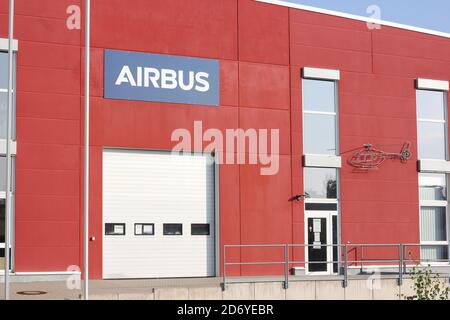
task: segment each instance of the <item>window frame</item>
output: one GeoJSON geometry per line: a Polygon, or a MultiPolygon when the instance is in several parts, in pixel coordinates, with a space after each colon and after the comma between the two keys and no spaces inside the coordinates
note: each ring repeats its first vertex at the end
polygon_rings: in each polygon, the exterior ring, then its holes
{"type": "MultiPolygon", "coordinates": [[[[16,175],[16,156],[14,155],[12,155],[11,162],[12,173],[11,174],[11,194],[13,197],[15,193],[16,175]]],[[[4,190],[0,190],[0,199],[6,199],[6,190],[2,191],[4,190]]],[[[6,159],[6,154],[0,153],[0,157],[6,159]]],[[[0,182],[0,183],[4,183],[2,182],[0,182]]],[[[5,188],[6,189],[6,185],[5,188]]]]}
{"type": "Polygon", "coordinates": [[[428,173],[419,173],[419,227],[420,249],[420,261],[421,265],[444,265],[442,264],[448,265],[450,262],[450,243],[449,238],[450,232],[449,211],[448,213],[449,205],[449,198],[448,198],[450,194],[448,188],[450,180],[447,174],[443,173],[433,173],[436,174],[440,174],[445,176],[446,190],[447,196],[447,200],[421,200],[420,197],[420,174],[430,174],[428,173]],[[434,207],[445,208],[446,226],[445,225],[446,237],[446,241],[426,241],[422,240],[422,207],[434,207]],[[447,246],[447,261],[422,261],[422,249],[428,246],[447,246]],[[424,245],[424,247],[421,246],[424,245]]]}
{"type": "Polygon", "coordinates": [[[304,167],[303,170],[303,188],[306,195],[306,188],[307,184],[306,180],[307,176],[305,173],[305,170],[313,169],[314,170],[335,170],[336,176],[336,197],[335,199],[331,198],[306,198],[305,196],[305,203],[309,203],[328,204],[338,204],[339,200],[340,190],[340,177],[339,173],[340,173],[338,168],[313,167],[304,167]]]}
{"type": "Polygon", "coordinates": [[[332,156],[336,157],[340,155],[339,136],[339,100],[338,96],[339,92],[339,81],[332,79],[327,79],[305,78],[303,76],[302,81],[302,135],[303,153],[304,155],[323,156],[332,156]],[[335,129],[334,136],[335,150],[334,154],[318,153],[307,153],[305,150],[306,135],[305,132],[305,114],[316,115],[333,116],[334,118],[335,129]],[[305,105],[305,87],[304,85],[305,81],[330,82],[334,84],[334,112],[318,111],[310,111],[306,110],[305,105]]]}
{"type": "Polygon", "coordinates": [[[153,223],[134,223],[134,235],[137,236],[155,236],[155,224],[153,223]],[[144,227],[147,226],[152,226],[152,233],[144,233],[144,227]],[[142,233],[139,233],[141,234],[136,233],[136,228],[137,226],[141,226],[141,229],[142,233]]]}
{"type": "Polygon", "coordinates": [[[183,223],[163,223],[163,236],[175,236],[173,237],[179,236],[183,236],[183,223]],[[181,232],[180,234],[176,234],[170,233],[165,228],[170,226],[181,226],[181,232]]]}
{"type": "Polygon", "coordinates": [[[211,224],[209,223],[192,223],[190,224],[191,228],[191,232],[190,235],[193,236],[210,236],[211,234],[211,224]],[[207,234],[199,233],[194,233],[194,226],[208,226],[208,232],[207,234]]]}
{"type": "MultiPolygon", "coordinates": [[[[17,102],[16,93],[17,65],[18,41],[19,40],[13,39],[12,45],[13,57],[13,88],[12,92],[13,102],[13,108],[12,113],[13,117],[12,122],[12,139],[10,142],[12,160],[11,192],[11,214],[10,253],[10,270],[14,270],[15,266],[15,224],[15,188],[16,168],[15,157],[17,153],[16,133],[17,127],[16,121],[17,115],[16,100],[17,102]]],[[[0,38],[0,53],[9,53],[9,43],[8,39],[0,38]]],[[[6,157],[6,136],[5,139],[0,138],[0,156],[6,157]]],[[[7,190],[3,191],[0,191],[0,200],[6,200],[6,194],[7,190]]],[[[0,92],[4,93],[8,93],[8,88],[0,88],[0,92]]],[[[0,248],[5,249],[7,243],[4,242],[0,243],[0,248]]]]}
{"type": "MultiPolygon", "coordinates": [[[[17,51],[13,51],[13,81],[12,96],[13,100],[12,107],[12,116],[13,114],[11,133],[12,133],[11,146],[11,155],[16,153],[16,117],[17,119],[16,111],[17,113],[16,106],[16,89],[17,67],[17,51]]],[[[6,153],[6,137],[4,138],[0,138],[0,154],[6,153]]],[[[8,93],[8,88],[0,88],[0,93],[8,93]]],[[[0,49],[0,54],[4,53],[8,54],[7,48],[6,50],[0,49]]]]}
{"type": "MultiPolygon", "coordinates": [[[[302,70],[302,77],[301,81],[302,89],[301,91],[302,97],[301,101],[302,105],[302,133],[303,155],[304,161],[308,156],[326,159],[331,159],[335,158],[340,160],[340,130],[339,126],[340,122],[339,113],[340,108],[339,103],[339,91],[340,71],[338,70],[311,68],[305,67],[302,70]],[[314,153],[309,153],[305,151],[306,134],[305,133],[305,114],[316,115],[334,116],[334,126],[335,124],[334,137],[335,149],[333,153],[324,153],[320,154],[314,153]],[[332,82],[334,86],[334,112],[318,111],[308,111],[305,107],[305,80],[321,81],[332,82]]],[[[341,235],[340,198],[340,166],[325,166],[323,161],[318,165],[313,164],[306,166],[303,163],[303,172],[307,169],[311,168],[324,169],[334,169],[336,173],[336,199],[316,198],[306,198],[303,202],[304,216],[305,222],[309,215],[315,216],[324,214],[328,214],[331,222],[336,216],[337,230],[337,244],[341,244],[341,235]],[[311,203],[322,204],[331,204],[336,205],[336,211],[306,211],[306,205],[311,203]]],[[[341,249],[338,245],[337,251],[338,267],[341,263],[341,249]]],[[[305,223],[305,228],[304,232],[305,236],[304,243],[308,243],[307,223],[305,223]]],[[[306,177],[304,173],[302,181],[304,193],[306,193],[306,177]]],[[[305,270],[307,273],[308,250],[305,250],[305,270]]],[[[335,254],[333,250],[327,254],[335,254]]]]}
{"type": "Polygon", "coordinates": [[[448,93],[447,91],[427,89],[416,89],[416,117],[417,139],[417,153],[419,160],[440,160],[449,161],[449,145],[448,147],[449,138],[448,129],[449,131],[448,120],[448,93]],[[425,158],[420,158],[420,145],[419,124],[421,123],[433,123],[444,124],[444,142],[445,148],[444,152],[445,156],[445,159],[438,159],[423,157],[425,158]],[[443,104],[444,118],[443,120],[423,118],[419,118],[419,106],[418,102],[417,95],[419,91],[425,91],[438,92],[443,94],[443,104]]]}
{"type": "Polygon", "coordinates": [[[121,223],[123,222],[118,223],[112,222],[105,222],[104,225],[104,236],[121,237],[123,237],[127,235],[126,230],[126,223],[121,223]],[[108,233],[107,229],[107,225],[111,225],[116,226],[116,225],[124,227],[123,228],[123,233],[108,233]]]}
{"type": "MultiPolygon", "coordinates": [[[[341,242],[341,219],[339,202],[340,200],[340,172],[339,168],[311,167],[303,167],[303,172],[307,169],[325,169],[323,170],[334,169],[336,172],[336,199],[318,198],[304,198],[303,204],[304,216],[304,244],[308,244],[308,226],[307,219],[317,217],[327,217],[330,221],[332,226],[333,217],[336,217],[337,229],[337,259],[338,269],[342,262],[341,259],[341,248],[339,245],[341,242]],[[307,210],[306,208],[307,204],[322,204],[335,205],[337,210],[307,210]]],[[[304,266],[306,274],[312,274],[308,273],[309,251],[306,247],[304,251],[305,262],[304,266]]],[[[334,274],[332,265],[331,267],[327,263],[327,270],[326,274],[334,274]]],[[[327,256],[333,257],[334,253],[333,249],[331,246],[327,251],[327,256]]],[[[303,189],[306,194],[306,175],[303,173],[303,189]]],[[[330,229],[329,234],[331,235],[332,229],[330,229]]],[[[332,237],[328,242],[333,241],[332,237]]]]}
{"type": "MultiPolygon", "coordinates": [[[[449,161],[449,134],[448,132],[449,128],[448,119],[449,115],[448,108],[448,91],[429,87],[422,87],[416,86],[415,94],[416,104],[416,119],[417,141],[417,152],[419,160],[426,160],[449,161]],[[444,149],[445,159],[421,158],[420,155],[420,138],[419,127],[420,123],[437,123],[444,124],[444,140],[445,150],[444,149]],[[429,91],[442,93],[444,117],[444,120],[423,118],[419,117],[419,109],[418,92],[421,91],[429,91]]],[[[446,189],[447,195],[447,200],[421,200],[420,195],[420,174],[427,174],[427,172],[419,172],[418,176],[419,206],[419,228],[420,250],[420,263],[423,265],[446,265],[450,264],[450,231],[449,196],[450,194],[448,188],[450,180],[448,174],[444,172],[432,172],[435,174],[441,174],[445,176],[446,189]],[[436,207],[445,208],[446,226],[445,225],[446,237],[446,241],[422,241],[422,207],[436,207]],[[447,248],[447,261],[423,261],[422,249],[429,246],[442,246],[447,248]]]]}

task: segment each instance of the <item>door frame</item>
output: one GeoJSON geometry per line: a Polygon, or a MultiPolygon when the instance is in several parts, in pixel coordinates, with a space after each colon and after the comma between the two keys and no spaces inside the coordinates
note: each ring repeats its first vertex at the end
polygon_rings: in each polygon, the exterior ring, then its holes
{"type": "MultiPolygon", "coordinates": [[[[212,158],[206,161],[212,161],[213,170],[214,204],[214,224],[210,226],[214,229],[214,270],[215,276],[206,276],[203,278],[212,277],[216,277],[220,276],[221,264],[221,254],[220,232],[221,234],[220,221],[220,164],[217,160],[221,156],[218,151],[207,152],[187,151],[181,151],[179,155],[200,155],[212,158]]],[[[102,231],[102,238],[101,259],[102,263],[101,274],[101,279],[109,279],[104,277],[104,240],[105,234],[104,201],[103,197],[104,193],[104,182],[103,178],[104,172],[104,154],[108,151],[127,151],[131,152],[136,151],[161,153],[172,154],[174,150],[142,148],[118,147],[103,146],[102,151],[101,165],[102,179],[102,191],[101,195],[102,201],[101,219],[102,231]]]]}
{"type": "MultiPolygon", "coordinates": [[[[304,243],[307,245],[309,244],[308,233],[308,219],[320,218],[321,219],[325,218],[327,231],[326,232],[327,244],[332,244],[333,240],[332,217],[334,216],[338,217],[338,211],[305,211],[304,220],[304,243]]],[[[321,272],[309,272],[309,246],[306,246],[305,249],[305,275],[333,275],[333,263],[327,263],[327,271],[321,272]]],[[[333,247],[329,246],[327,249],[327,261],[332,261],[333,257],[333,247]]]]}

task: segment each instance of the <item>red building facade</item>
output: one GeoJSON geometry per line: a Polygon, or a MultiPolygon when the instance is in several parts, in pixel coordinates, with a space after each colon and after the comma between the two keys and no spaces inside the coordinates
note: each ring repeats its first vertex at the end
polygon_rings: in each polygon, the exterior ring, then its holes
{"type": "MultiPolygon", "coordinates": [[[[304,158],[304,122],[302,69],[307,68],[337,70],[340,75],[337,84],[338,153],[342,160],[338,173],[337,209],[340,244],[397,243],[421,244],[418,157],[418,126],[416,88],[416,79],[450,80],[450,43],[448,35],[439,35],[386,25],[373,29],[364,21],[328,14],[249,0],[129,0],[97,0],[92,2],[90,182],[90,235],[96,239],[90,242],[90,274],[92,278],[102,279],[103,257],[103,148],[171,150],[174,144],[169,137],[176,128],[193,129],[194,121],[202,121],[204,129],[279,129],[279,172],[266,177],[260,174],[261,165],[247,164],[219,165],[219,247],[228,244],[304,244],[306,237],[305,202],[287,201],[294,195],[305,195],[304,158]],[[196,105],[104,99],[104,49],[215,59],[220,61],[220,107],[209,107],[196,105]],[[412,159],[404,163],[397,159],[386,160],[377,170],[358,171],[347,162],[351,151],[370,143],[387,152],[398,152],[406,141],[411,142],[412,159]]],[[[18,41],[16,76],[16,130],[17,150],[15,170],[14,272],[60,272],[72,265],[82,265],[83,249],[83,81],[84,37],[82,29],[67,29],[68,6],[79,5],[83,13],[83,0],[16,0],[15,37],[18,41]]],[[[260,250],[234,249],[227,257],[228,261],[279,260],[283,253],[274,249],[260,250]]],[[[271,274],[280,271],[276,266],[244,266],[227,268],[227,273],[237,275],[271,274]]],[[[0,38],[7,38],[7,0],[0,2],[0,38]]],[[[305,250],[299,248],[289,252],[293,260],[305,261],[305,250]]],[[[449,104],[448,95],[443,89],[447,108],[449,104]]]]}

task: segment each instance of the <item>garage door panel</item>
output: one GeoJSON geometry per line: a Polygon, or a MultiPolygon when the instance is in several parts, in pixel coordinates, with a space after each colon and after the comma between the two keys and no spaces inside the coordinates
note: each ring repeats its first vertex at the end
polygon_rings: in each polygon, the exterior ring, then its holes
{"type": "Polygon", "coordinates": [[[206,156],[200,155],[183,156],[160,152],[113,150],[105,150],[103,157],[103,209],[104,223],[126,223],[126,232],[124,236],[104,236],[103,259],[103,278],[184,277],[194,277],[213,276],[215,272],[214,167],[206,156]],[[134,235],[134,223],[154,224],[154,235],[134,235]],[[183,235],[163,235],[163,225],[166,223],[183,224],[183,235]],[[191,235],[191,223],[210,224],[210,235],[191,235]]]}

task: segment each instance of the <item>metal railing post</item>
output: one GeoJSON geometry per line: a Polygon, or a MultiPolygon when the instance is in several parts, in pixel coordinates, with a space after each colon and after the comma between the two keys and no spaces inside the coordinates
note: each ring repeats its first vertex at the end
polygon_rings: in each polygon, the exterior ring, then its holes
{"type": "Polygon", "coordinates": [[[403,259],[404,257],[403,262],[404,260],[403,265],[403,274],[405,275],[407,271],[407,266],[408,256],[406,254],[407,245],[404,245],[403,248],[403,259]]]}
{"type": "Polygon", "coordinates": [[[399,276],[398,283],[400,287],[403,283],[403,258],[404,260],[403,253],[404,253],[403,244],[399,244],[399,276]]]}
{"type": "Polygon", "coordinates": [[[343,286],[345,289],[348,285],[348,247],[346,243],[344,246],[344,277],[343,286]]]}
{"type": "Polygon", "coordinates": [[[364,256],[363,258],[364,254],[364,246],[362,246],[361,249],[361,258],[360,256],[361,264],[361,274],[362,274],[364,270],[363,271],[364,266],[363,268],[364,262],[364,256]]]}
{"type": "Polygon", "coordinates": [[[84,231],[83,238],[84,252],[83,263],[84,261],[83,270],[84,283],[83,292],[83,296],[84,300],[89,300],[89,213],[89,198],[90,160],[90,105],[90,28],[91,24],[90,23],[91,7],[90,0],[86,0],[85,5],[85,61],[84,102],[84,159],[83,188],[84,186],[83,195],[84,202],[83,205],[83,225],[84,231]]]}
{"type": "MultiPolygon", "coordinates": [[[[8,25],[8,62],[7,67],[8,83],[6,113],[6,142],[5,189],[5,198],[4,225],[5,229],[4,240],[5,245],[4,254],[4,288],[5,300],[10,300],[10,291],[11,245],[12,197],[13,190],[12,189],[12,155],[11,148],[12,132],[13,96],[13,90],[17,90],[13,85],[13,60],[14,56],[13,47],[14,11],[14,0],[9,0],[8,25]]],[[[2,72],[6,72],[3,69],[2,72]]]]}
{"type": "Polygon", "coordinates": [[[284,289],[288,289],[289,285],[289,246],[287,243],[285,246],[285,266],[284,270],[285,278],[284,285],[284,289]]]}
{"type": "Polygon", "coordinates": [[[224,245],[223,252],[223,281],[222,290],[225,291],[226,289],[226,245],[224,245]]]}

